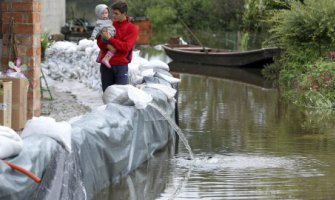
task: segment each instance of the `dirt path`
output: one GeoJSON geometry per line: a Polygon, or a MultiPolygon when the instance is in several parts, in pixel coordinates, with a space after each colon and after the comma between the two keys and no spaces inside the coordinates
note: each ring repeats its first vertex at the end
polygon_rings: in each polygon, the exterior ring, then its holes
{"type": "MultiPolygon", "coordinates": [[[[51,91],[53,98],[53,100],[49,100],[43,99],[41,102],[41,115],[44,116],[48,116],[53,118],[57,121],[66,121],[74,117],[79,116],[91,111],[91,109],[87,106],[81,104],[77,101],[76,97],[69,92],[60,92],[51,87],[51,91]]],[[[48,93],[44,91],[44,96],[48,98],[48,93]]]]}

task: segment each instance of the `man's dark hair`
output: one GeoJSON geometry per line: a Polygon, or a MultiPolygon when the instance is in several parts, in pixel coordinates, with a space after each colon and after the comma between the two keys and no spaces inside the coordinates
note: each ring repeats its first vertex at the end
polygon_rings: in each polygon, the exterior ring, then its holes
{"type": "Polygon", "coordinates": [[[118,10],[122,13],[127,13],[128,9],[127,3],[126,3],[122,1],[116,1],[116,2],[112,4],[111,8],[113,9],[111,10],[118,10]]]}

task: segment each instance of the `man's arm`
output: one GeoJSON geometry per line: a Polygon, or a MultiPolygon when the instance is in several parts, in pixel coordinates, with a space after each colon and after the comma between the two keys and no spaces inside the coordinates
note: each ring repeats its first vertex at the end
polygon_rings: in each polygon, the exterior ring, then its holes
{"type": "Polygon", "coordinates": [[[97,39],[97,44],[99,48],[103,51],[107,51],[108,49],[106,43],[102,42],[101,38],[102,40],[101,35],[99,35],[97,39]]]}
{"type": "Polygon", "coordinates": [[[138,27],[134,25],[127,27],[127,34],[121,39],[123,40],[114,39],[116,38],[111,37],[108,39],[109,43],[118,51],[128,52],[132,50],[135,45],[138,35],[138,27]]]}
{"type": "Polygon", "coordinates": [[[116,50],[111,44],[107,44],[107,46],[108,50],[114,53],[116,52],[116,50]]]}

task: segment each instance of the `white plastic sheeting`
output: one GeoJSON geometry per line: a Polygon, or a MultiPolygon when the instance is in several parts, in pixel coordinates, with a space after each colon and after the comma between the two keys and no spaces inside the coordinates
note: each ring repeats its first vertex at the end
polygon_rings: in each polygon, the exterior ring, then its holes
{"type": "Polygon", "coordinates": [[[56,122],[55,119],[48,117],[40,116],[42,117],[33,117],[32,119],[28,120],[25,126],[21,136],[24,138],[34,135],[45,135],[55,140],[63,145],[68,152],[72,151],[71,150],[71,126],[68,122],[62,121],[64,122],[56,122]]]}
{"type": "Polygon", "coordinates": [[[103,95],[103,101],[105,104],[110,103],[115,103],[123,105],[133,105],[138,109],[142,109],[146,108],[149,103],[152,102],[152,96],[149,94],[131,85],[112,85],[107,88],[103,95]]]}
{"type": "Polygon", "coordinates": [[[23,144],[21,137],[12,129],[8,127],[2,126],[0,126],[0,159],[3,159],[15,156],[21,152],[23,144]]]}

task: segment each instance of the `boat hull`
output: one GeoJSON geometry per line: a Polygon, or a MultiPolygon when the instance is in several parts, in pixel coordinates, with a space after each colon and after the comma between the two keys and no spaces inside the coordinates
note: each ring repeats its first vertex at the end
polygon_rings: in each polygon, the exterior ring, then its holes
{"type": "Polygon", "coordinates": [[[267,61],[271,60],[275,57],[280,55],[280,48],[266,48],[241,52],[225,51],[224,50],[207,48],[187,46],[179,46],[163,45],[163,48],[168,56],[175,62],[181,62],[190,63],[211,65],[233,67],[244,66],[263,61],[267,61]]]}

